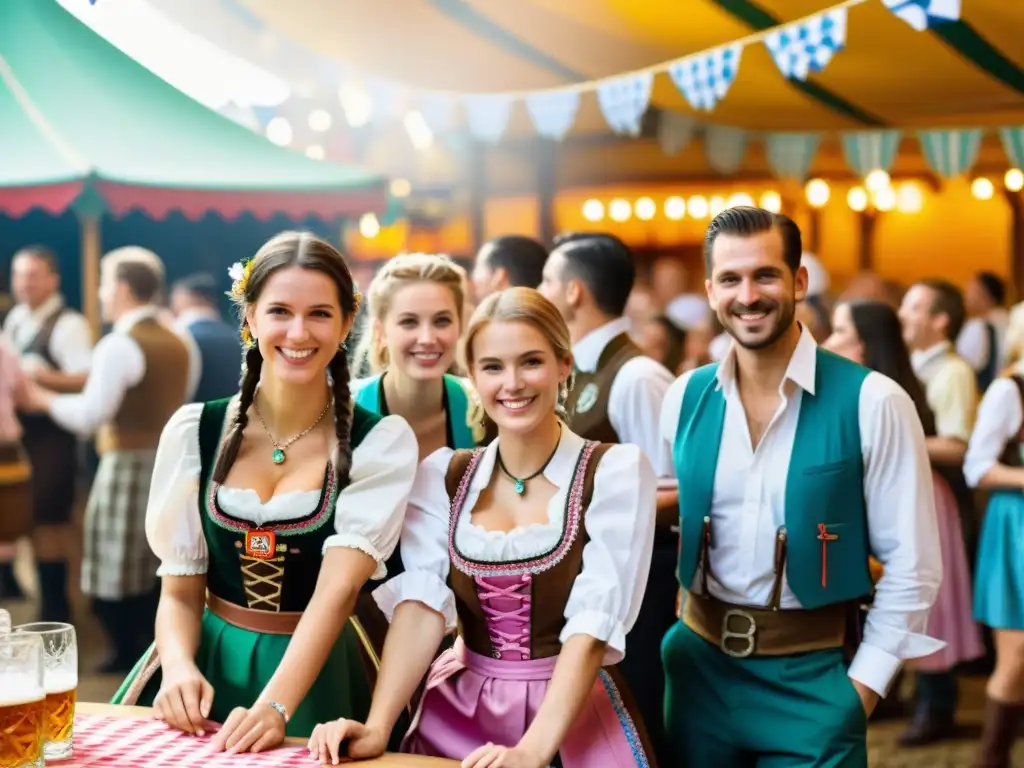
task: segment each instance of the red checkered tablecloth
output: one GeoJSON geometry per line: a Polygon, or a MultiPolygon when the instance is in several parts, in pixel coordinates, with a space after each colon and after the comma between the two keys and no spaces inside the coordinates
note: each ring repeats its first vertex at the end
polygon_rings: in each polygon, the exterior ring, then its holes
{"type": "Polygon", "coordinates": [[[64,768],[104,768],[108,766],[123,768],[183,768],[187,766],[201,766],[209,768],[313,768],[320,763],[310,759],[308,751],[302,747],[285,746],[265,753],[248,753],[232,755],[214,751],[210,746],[211,736],[195,737],[171,728],[160,721],[126,717],[122,718],[91,715],[76,715],[74,727],[74,753],[72,759],[56,764],[64,768]]]}

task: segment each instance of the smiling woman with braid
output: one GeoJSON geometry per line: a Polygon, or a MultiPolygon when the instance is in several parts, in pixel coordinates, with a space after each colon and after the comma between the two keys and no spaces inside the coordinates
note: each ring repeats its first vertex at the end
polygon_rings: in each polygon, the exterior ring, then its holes
{"type": "Polygon", "coordinates": [[[308,736],[317,720],[366,716],[370,691],[350,613],[365,581],[385,577],[384,564],[397,544],[418,460],[417,440],[407,423],[397,416],[381,417],[351,403],[345,342],[360,300],[342,256],[329,244],[307,234],[283,233],[270,240],[249,263],[232,268],[232,295],[240,309],[245,355],[239,394],[233,398],[182,407],[167,424],[158,449],[146,522],[147,537],[161,564],[163,587],[157,622],[155,651],[139,663],[115,698],[115,703],[153,704],[158,718],[189,733],[204,734],[207,720],[225,723],[214,740],[219,748],[239,752],[271,749],[287,736],[308,736]]]}

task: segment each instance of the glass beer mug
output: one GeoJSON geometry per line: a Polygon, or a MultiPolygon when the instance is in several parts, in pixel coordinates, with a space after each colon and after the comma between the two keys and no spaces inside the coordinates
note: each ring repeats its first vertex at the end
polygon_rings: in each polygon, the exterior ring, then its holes
{"type": "Polygon", "coordinates": [[[45,692],[43,681],[44,666],[42,641],[38,636],[5,634],[0,639],[0,768],[44,768],[43,752],[45,692]]]}
{"type": "Polygon", "coordinates": [[[72,624],[39,622],[16,626],[13,631],[14,635],[31,635],[41,638],[43,649],[43,685],[45,693],[44,718],[44,756],[47,761],[57,761],[71,757],[73,749],[73,726],[78,676],[78,653],[76,633],[72,624]]]}

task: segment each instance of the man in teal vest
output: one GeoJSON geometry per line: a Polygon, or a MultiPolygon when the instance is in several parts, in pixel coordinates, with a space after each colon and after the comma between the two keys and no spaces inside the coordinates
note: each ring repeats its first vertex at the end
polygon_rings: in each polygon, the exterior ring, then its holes
{"type": "Polygon", "coordinates": [[[710,223],[705,240],[706,290],[713,310],[734,341],[722,362],[687,373],[673,384],[664,401],[660,429],[673,446],[680,495],[681,537],[678,577],[687,594],[681,619],[665,638],[662,651],[667,678],[666,725],[674,766],[788,766],[866,767],[866,719],[906,659],[926,656],[944,645],[922,634],[942,575],[929,464],[922,427],[910,397],[890,379],[819,349],[810,333],[795,321],[796,304],[806,295],[807,272],[800,264],[801,232],[789,218],[757,208],[735,207],[722,212],[710,223]],[[844,649],[862,602],[872,594],[869,554],[886,566],[851,660],[844,649]]]}

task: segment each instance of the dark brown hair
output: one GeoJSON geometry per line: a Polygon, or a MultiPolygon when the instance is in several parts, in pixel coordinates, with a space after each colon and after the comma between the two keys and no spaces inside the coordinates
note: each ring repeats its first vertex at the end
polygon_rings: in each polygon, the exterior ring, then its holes
{"type": "Polygon", "coordinates": [[[903,338],[901,323],[895,310],[886,302],[874,300],[854,300],[845,303],[849,310],[852,323],[864,349],[863,365],[892,379],[906,391],[913,401],[926,435],[932,436],[936,435],[935,418],[927,402],[925,389],[913,370],[909,351],[903,338]]]}
{"type": "MultiPolygon", "coordinates": [[[[283,232],[270,239],[254,257],[243,295],[234,297],[240,310],[242,328],[246,328],[245,310],[256,303],[269,278],[279,270],[291,267],[313,270],[327,275],[336,285],[341,309],[346,317],[354,316],[356,309],[353,279],[343,257],[331,244],[308,233],[283,232]]],[[[339,489],[348,485],[351,466],[351,449],[350,436],[352,416],[348,363],[345,348],[339,347],[328,367],[332,388],[337,445],[332,460],[339,489]]],[[[214,482],[222,483],[236,458],[260,378],[263,360],[258,344],[254,343],[245,350],[240,383],[239,407],[234,422],[224,444],[213,475],[214,482]]]]}
{"type": "Polygon", "coordinates": [[[946,314],[947,319],[946,334],[947,340],[954,342],[958,337],[966,320],[966,310],[962,293],[957,287],[948,281],[941,279],[926,279],[917,283],[931,290],[933,298],[931,309],[931,316],[946,314]]]}
{"type": "Polygon", "coordinates": [[[783,243],[783,259],[794,275],[801,265],[802,249],[802,236],[799,228],[792,219],[782,213],[773,213],[765,209],[748,206],[735,206],[724,210],[711,221],[706,232],[703,250],[707,277],[710,279],[713,269],[713,249],[716,239],[721,235],[732,235],[742,237],[748,237],[775,229],[779,230],[783,243]]]}

